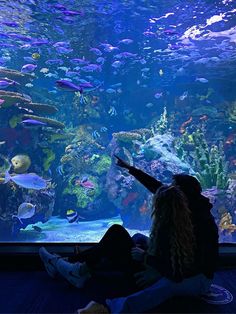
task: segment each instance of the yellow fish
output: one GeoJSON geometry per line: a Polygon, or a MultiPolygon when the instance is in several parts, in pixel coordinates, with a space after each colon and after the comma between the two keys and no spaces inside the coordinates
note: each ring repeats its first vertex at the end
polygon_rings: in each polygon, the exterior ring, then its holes
{"type": "Polygon", "coordinates": [[[78,224],[79,219],[85,219],[85,218],[79,215],[78,214],[76,210],[68,209],[66,213],[66,217],[69,223],[77,222],[78,224]]]}
{"type": "Polygon", "coordinates": [[[68,215],[76,213],[76,211],[74,210],[70,209],[68,210],[67,210],[66,214],[68,215]]]}
{"type": "Polygon", "coordinates": [[[30,56],[32,56],[32,58],[36,60],[40,58],[40,54],[38,53],[34,53],[30,56]]]}

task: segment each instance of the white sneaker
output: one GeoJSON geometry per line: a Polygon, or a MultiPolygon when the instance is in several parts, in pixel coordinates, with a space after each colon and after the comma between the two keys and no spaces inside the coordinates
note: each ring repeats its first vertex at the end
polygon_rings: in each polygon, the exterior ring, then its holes
{"type": "Polygon", "coordinates": [[[60,255],[54,254],[49,253],[45,248],[46,247],[41,247],[39,250],[39,255],[41,259],[44,264],[46,270],[49,276],[53,278],[56,278],[58,274],[59,274],[57,270],[56,265],[57,260],[62,258],[60,255]]]}
{"type": "Polygon", "coordinates": [[[56,263],[56,267],[58,271],[61,275],[63,277],[67,280],[73,285],[78,288],[82,288],[83,287],[86,280],[92,276],[88,273],[83,275],[80,275],[80,273],[81,263],[77,262],[78,263],[70,263],[62,259],[58,259],[56,263]]]}
{"type": "Polygon", "coordinates": [[[76,313],[79,314],[92,314],[96,313],[97,314],[106,313],[108,314],[109,312],[108,308],[105,307],[105,306],[94,301],[90,301],[87,305],[87,306],[81,309],[78,309],[76,313]]]}

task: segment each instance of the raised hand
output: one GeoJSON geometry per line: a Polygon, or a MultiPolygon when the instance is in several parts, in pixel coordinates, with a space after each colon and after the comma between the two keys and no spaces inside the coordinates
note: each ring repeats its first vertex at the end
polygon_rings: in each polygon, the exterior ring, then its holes
{"type": "Polygon", "coordinates": [[[116,164],[117,165],[123,168],[130,169],[131,166],[125,161],[121,159],[121,158],[114,154],[114,157],[117,159],[116,164]]]}

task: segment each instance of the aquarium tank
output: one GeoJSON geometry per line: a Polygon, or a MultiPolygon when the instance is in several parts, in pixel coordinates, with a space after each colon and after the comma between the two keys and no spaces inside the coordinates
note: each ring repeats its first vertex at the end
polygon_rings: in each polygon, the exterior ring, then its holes
{"type": "Polygon", "coordinates": [[[149,0],[58,0],[2,0],[0,4],[0,242],[29,243],[41,242],[90,243],[98,242],[112,224],[122,224],[131,235],[138,232],[148,235],[151,223],[152,201],[153,195],[126,170],[117,166],[114,154],[166,184],[170,184],[173,174],[186,173],[195,176],[201,184],[204,195],[208,197],[213,205],[212,213],[219,229],[219,242],[236,242],[236,88],[236,3],[232,0],[149,0]]]}

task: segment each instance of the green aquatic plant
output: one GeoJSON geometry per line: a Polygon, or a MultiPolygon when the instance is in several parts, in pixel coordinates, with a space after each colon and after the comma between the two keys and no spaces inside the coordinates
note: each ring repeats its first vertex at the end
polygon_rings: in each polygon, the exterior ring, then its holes
{"type": "Polygon", "coordinates": [[[9,125],[11,128],[15,128],[22,120],[22,115],[16,115],[12,116],[9,120],[9,125]]]}
{"type": "Polygon", "coordinates": [[[48,171],[48,170],[50,167],[52,162],[55,160],[56,156],[54,152],[50,149],[48,148],[44,148],[43,151],[44,155],[45,153],[46,155],[43,160],[43,167],[44,171],[48,171]]]}
{"type": "Polygon", "coordinates": [[[111,157],[107,155],[103,154],[104,155],[101,155],[99,159],[93,164],[93,170],[96,174],[100,175],[106,172],[107,172],[111,165],[112,161],[111,162],[111,157]]]}
{"type": "Polygon", "coordinates": [[[228,186],[228,182],[229,178],[228,173],[228,163],[225,158],[223,142],[221,141],[217,144],[213,144],[209,145],[206,140],[204,132],[200,129],[198,129],[190,134],[186,131],[176,142],[175,145],[178,157],[183,160],[189,162],[192,166],[195,172],[197,177],[201,184],[203,188],[210,188],[214,186],[220,189],[226,190],[228,186]]]}
{"type": "Polygon", "coordinates": [[[151,128],[151,130],[154,137],[157,134],[163,134],[167,132],[168,130],[168,122],[167,111],[166,107],[164,107],[163,112],[158,120],[152,123],[151,128]]]}

